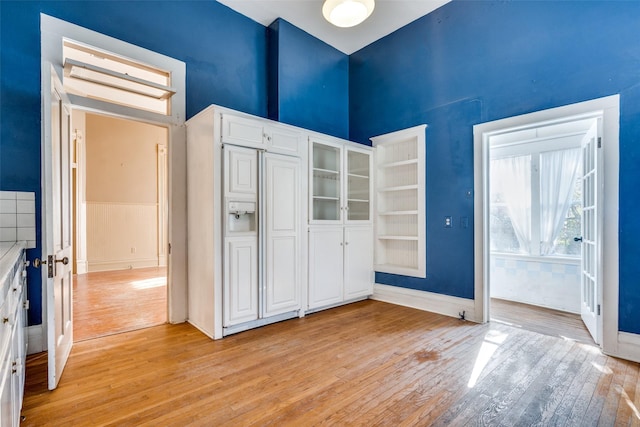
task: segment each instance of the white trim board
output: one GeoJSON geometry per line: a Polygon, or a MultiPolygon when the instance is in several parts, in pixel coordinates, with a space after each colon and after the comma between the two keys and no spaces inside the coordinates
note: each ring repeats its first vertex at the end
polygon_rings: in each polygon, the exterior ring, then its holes
{"type": "Polygon", "coordinates": [[[618,332],[618,340],[616,352],[609,352],[605,351],[606,354],[640,363],[640,334],[637,334],[625,332],[618,332]]]}
{"type": "Polygon", "coordinates": [[[474,305],[474,300],[451,296],[436,293],[374,283],[374,292],[371,299],[431,312],[456,318],[460,318],[459,313],[465,312],[465,319],[474,322],[478,322],[474,305]]]}
{"type": "Polygon", "coordinates": [[[46,350],[46,346],[43,347],[44,344],[43,335],[44,337],[42,324],[38,325],[30,326],[27,327],[27,344],[28,342],[27,350],[27,354],[34,354],[42,352],[46,350]]]}

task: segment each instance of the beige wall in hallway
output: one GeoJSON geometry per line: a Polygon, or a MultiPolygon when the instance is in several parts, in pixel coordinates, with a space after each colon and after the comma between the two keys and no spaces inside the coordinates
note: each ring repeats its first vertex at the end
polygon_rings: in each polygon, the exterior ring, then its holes
{"type": "Polygon", "coordinates": [[[89,271],[98,271],[158,266],[158,190],[157,178],[158,168],[158,144],[166,145],[168,134],[165,128],[138,122],[86,113],[86,189],[87,211],[87,254],[89,271]]]}

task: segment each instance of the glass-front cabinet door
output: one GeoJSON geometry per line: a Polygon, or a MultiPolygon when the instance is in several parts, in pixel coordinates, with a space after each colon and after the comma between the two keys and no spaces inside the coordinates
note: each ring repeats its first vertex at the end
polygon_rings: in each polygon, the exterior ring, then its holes
{"type": "Polygon", "coordinates": [[[341,163],[342,151],[341,147],[317,142],[312,142],[311,159],[312,170],[311,177],[311,218],[313,222],[341,222],[342,218],[341,214],[343,205],[341,198],[341,163]]]}
{"type": "Polygon", "coordinates": [[[346,156],[347,187],[346,192],[347,201],[346,208],[346,218],[347,222],[356,221],[370,221],[371,217],[371,153],[347,149],[346,156]]]}

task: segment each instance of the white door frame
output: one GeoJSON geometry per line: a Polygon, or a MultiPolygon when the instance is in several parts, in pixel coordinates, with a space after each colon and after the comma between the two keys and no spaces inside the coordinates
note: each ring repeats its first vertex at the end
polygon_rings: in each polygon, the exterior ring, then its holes
{"type": "Polygon", "coordinates": [[[603,281],[606,285],[603,290],[603,327],[602,348],[605,353],[638,360],[640,356],[640,346],[637,350],[628,348],[619,340],[618,323],[618,292],[619,286],[618,243],[619,131],[619,94],[593,100],[485,123],[474,126],[474,283],[474,300],[476,320],[480,322],[488,322],[489,286],[489,185],[488,174],[489,170],[489,137],[492,135],[535,127],[545,124],[570,121],[580,117],[584,118],[601,115],[603,119],[604,196],[603,265],[603,281]]]}
{"type": "MultiPolygon", "coordinates": [[[[59,78],[63,79],[63,39],[67,38],[147,64],[170,71],[172,81],[171,85],[176,89],[176,93],[172,98],[171,115],[164,115],[69,94],[72,108],[167,127],[169,131],[168,144],[168,228],[170,251],[168,255],[168,316],[171,323],[185,322],[187,315],[186,274],[186,131],[184,126],[186,114],[186,63],[55,18],[41,13],[40,17],[41,31],[41,62],[43,69],[52,65],[59,78]]],[[[38,332],[29,332],[33,336],[41,335],[42,339],[42,349],[46,349],[47,311],[46,303],[47,299],[46,279],[43,277],[42,298],[43,322],[38,332]]],[[[42,256],[46,256],[45,251],[50,246],[46,218],[46,206],[43,202],[42,235],[42,256]]],[[[41,110],[43,129],[51,124],[44,108],[41,110]]],[[[42,146],[50,145],[50,136],[42,132],[42,146]]],[[[41,81],[43,90],[49,86],[49,82],[41,81]]],[[[33,349],[40,343],[34,343],[33,349]]],[[[46,200],[45,194],[41,199],[46,200]]]]}

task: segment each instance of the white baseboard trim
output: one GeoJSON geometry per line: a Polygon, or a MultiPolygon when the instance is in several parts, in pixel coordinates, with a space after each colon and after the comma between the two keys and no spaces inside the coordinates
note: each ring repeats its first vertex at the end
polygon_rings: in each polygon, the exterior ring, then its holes
{"type": "Polygon", "coordinates": [[[88,268],[88,272],[110,271],[117,270],[123,270],[141,268],[154,267],[158,267],[158,258],[150,258],[148,259],[126,260],[95,262],[89,262],[88,268]]]}
{"type": "Polygon", "coordinates": [[[459,313],[465,312],[465,318],[471,321],[480,323],[481,320],[476,319],[475,312],[474,300],[456,297],[424,291],[410,289],[376,283],[374,286],[374,292],[371,299],[409,307],[440,314],[452,317],[459,318],[459,313]]]}
{"type": "Polygon", "coordinates": [[[77,260],[76,263],[77,274],[86,274],[88,271],[88,262],[85,260],[77,260]]]}
{"type": "Polygon", "coordinates": [[[640,334],[636,334],[625,332],[618,332],[618,343],[616,351],[608,354],[613,356],[636,362],[640,363],[640,334]]]}
{"type": "Polygon", "coordinates": [[[27,354],[33,354],[42,352],[46,350],[46,345],[43,338],[43,325],[27,326],[27,337],[28,343],[27,350],[27,354]]]}

